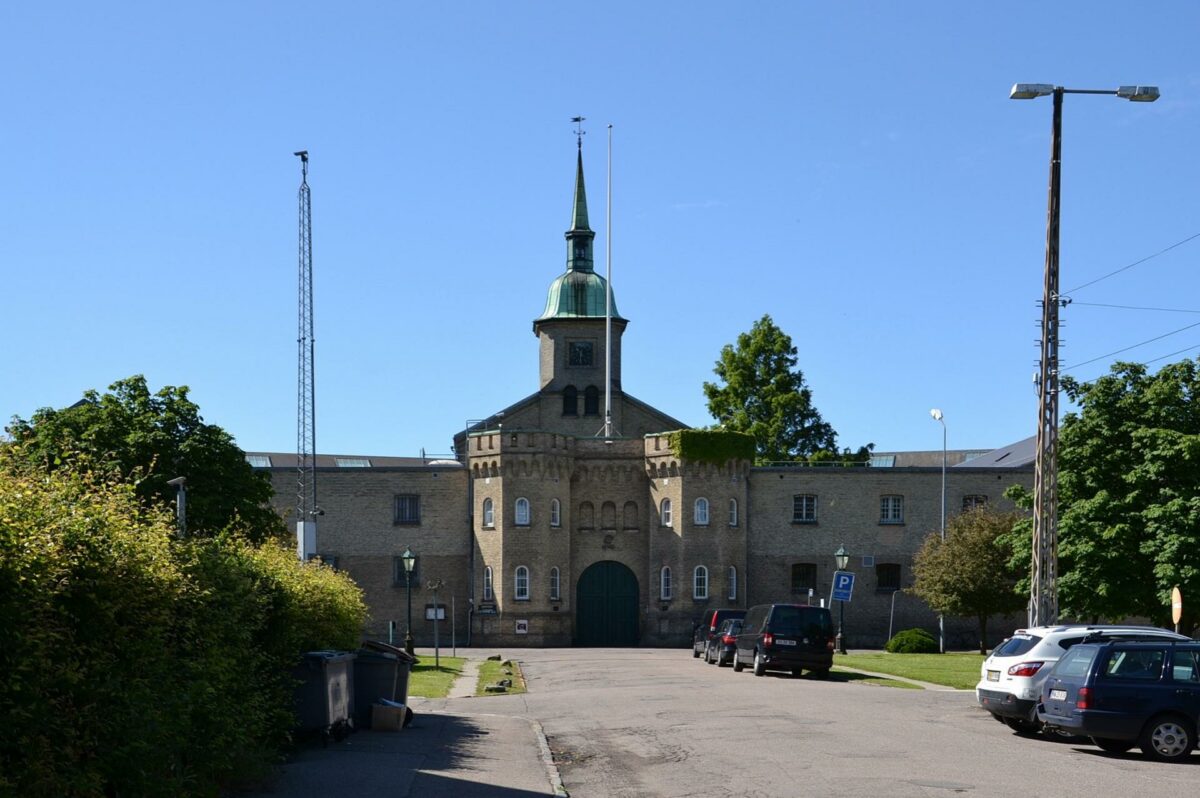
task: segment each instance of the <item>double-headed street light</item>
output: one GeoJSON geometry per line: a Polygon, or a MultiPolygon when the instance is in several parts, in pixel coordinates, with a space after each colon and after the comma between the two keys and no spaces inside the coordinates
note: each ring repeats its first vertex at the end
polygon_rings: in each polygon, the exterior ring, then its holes
{"type": "Polygon", "coordinates": [[[1028,619],[1030,627],[1057,623],[1058,609],[1056,590],[1057,564],[1057,453],[1059,372],[1058,359],[1059,310],[1065,303],[1059,292],[1059,233],[1061,178],[1061,141],[1062,103],[1064,94],[1094,94],[1115,96],[1135,102],[1154,102],[1160,95],[1158,88],[1151,86],[1122,86],[1114,90],[1070,89],[1050,84],[1014,84],[1009,99],[1029,99],[1053,95],[1053,113],[1046,252],[1040,345],[1041,353],[1037,384],[1039,400],[1034,496],[1034,519],[1031,588],[1028,619]]]}
{"type": "Polygon", "coordinates": [[[407,589],[407,626],[405,638],[405,650],[408,654],[412,655],[414,651],[414,643],[411,631],[412,617],[411,586],[412,574],[416,559],[416,557],[407,547],[401,558],[405,572],[407,589]]]}
{"type": "MultiPolygon", "coordinates": [[[[946,534],[946,477],[947,455],[947,430],[942,411],[938,407],[930,410],[931,417],[940,423],[943,429],[943,441],[941,482],[940,540],[944,545],[946,534]]],[[[939,613],[939,652],[945,654],[944,615],[939,613]]]]}

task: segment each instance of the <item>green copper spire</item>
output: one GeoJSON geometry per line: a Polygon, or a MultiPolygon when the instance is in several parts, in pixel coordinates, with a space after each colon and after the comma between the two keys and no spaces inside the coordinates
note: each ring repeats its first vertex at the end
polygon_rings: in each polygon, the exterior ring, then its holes
{"type": "MultiPolygon", "coordinates": [[[[606,313],[606,294],[611,290],[604,278],[594,272],[592,250],[595,233],[589,227],[582,159],[582,136],[580,133],[571,228],[565,234],[568,246],[567,271],[556,279],[550,286],[544,311],[538,321],[556,318],[604,318],[606,313]]],[[[612,311],[614,319],[620,319],[614,298],[612,311]]]]}

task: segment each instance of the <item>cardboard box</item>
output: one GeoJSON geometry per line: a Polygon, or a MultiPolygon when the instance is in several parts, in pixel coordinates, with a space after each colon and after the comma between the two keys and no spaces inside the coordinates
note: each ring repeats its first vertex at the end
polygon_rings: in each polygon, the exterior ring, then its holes
{"type": "Polygon", "coordinates": [[[406,708],[380,705],[372,705],[372,712],[371,729],[377,731],[402,731],[406,708]]]}

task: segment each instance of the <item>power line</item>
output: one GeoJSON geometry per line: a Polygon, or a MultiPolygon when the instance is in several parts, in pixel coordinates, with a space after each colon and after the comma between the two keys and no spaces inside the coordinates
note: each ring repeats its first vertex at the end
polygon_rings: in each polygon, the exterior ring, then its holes
{"type": "Polygon", "coordinates": [[[1148,261],[1195,239],[1200,237],[1200,231],[1159,251],[1102,276],[1062,293],[1063,294],[1069,294],[1095,284],[1101,281],[1148,261]]]}
{"type": "MultiPolygon", "coordinates": [[[[1167,354],[1159,357],[1140,362],[1138,365],[1143,365],[1143,366],[1188,352],[1200,349],[1200,344],[1196,344],[1167,354]]],[[[1105,374],[1086,380],[1079,381],[1085,384],[1092,383],[1105,376],[1110,376],[1105,374]]]]}
{"type": "Polygon", "coordinates": [[[1170,312],[1177,313],[1200,314],[1200,310],[1186,309],[1133,306],[1099,303],[1093,303],[1072,301],[1072,306],[1083,306],[1145,311],[1170,312]]]}
{"type": "Polygon", "coordinates": [[[1186,330],[1200,326],[1200,321],[1163,334],[1155,337],[1094,358],[1064,367],[1064,371],[1080,367],[1112,356],[1162,339],[1186,330]]]}

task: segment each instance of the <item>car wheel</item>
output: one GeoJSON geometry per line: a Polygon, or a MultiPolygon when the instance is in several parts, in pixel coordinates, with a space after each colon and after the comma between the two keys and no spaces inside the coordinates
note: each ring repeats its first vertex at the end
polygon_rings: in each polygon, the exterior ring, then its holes
{"type": "Polygon", "coordinates": [[[1175,761],[1184,759],[1189,756],[1194,745],[1193,731],[1189,722],[1178,716],[1164,715],[1153,718],[1146,724],[1139,739],[1140,747],[1144,754],[1151,758],[1163,761],[1175,761]]]}
{"type": "Polygon", "coordinates": [[[705,653],[705,660],[706,664],[714,664],[715,660],[712,655],[711,648],[706,648],[705,653]]]}
{"type": "Polygon", "coordinates": [[[1124,753],[1130,750],[1134,745],[1134,741],[1092,737],[1091,740],[1093,744],[1105,751],[1111,753],[1124,753]]]}
{"type": "Polygon", "coordinates": [[[1040,724],[1034,721],[1024,718],[1006,717],[1002,720],[1008,727],[1019,734],[1030,735],[1036,734],[1040,729],[1040,724]]]}
{"type": "Polygon", "coordinates": [[[794,678],[799,678],[802,676],[803,668],[793,668],[790,675],[794,678]]]}
{"type": "Polygon", "coordinates": [[[700,656],[700,652],[695,643],[693,645],[693,658],[699,658],[700,656]]]}
{"type": "Polygon", "coordinates": [[[732,656],[732,667],[734,672],[743,672],[744,666],[735,650],[732,656]]]}
{"type": "Polygon", "coordinates": [[[765,665],[762,659],[761,652],[756,650],[755,653],[753,663],[753,674],[760,677],[765,674],[765,665]]]}
{"type": "Polygon", "coordinates": [[[716,664],[718,668],[724,667],[728,664],[726,654],[723,649],[722,651],[718,653],[716,660],[716,664]]]}

